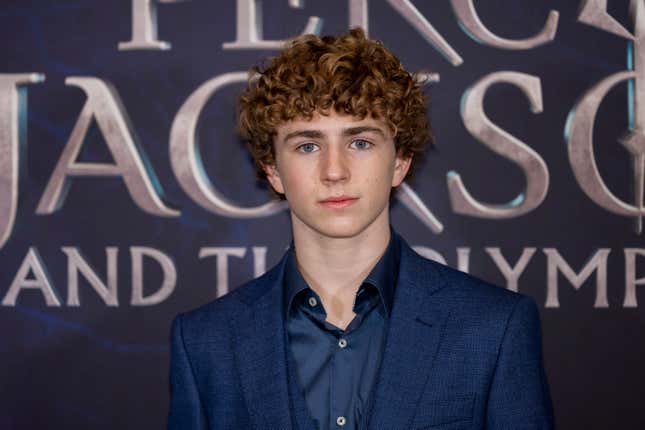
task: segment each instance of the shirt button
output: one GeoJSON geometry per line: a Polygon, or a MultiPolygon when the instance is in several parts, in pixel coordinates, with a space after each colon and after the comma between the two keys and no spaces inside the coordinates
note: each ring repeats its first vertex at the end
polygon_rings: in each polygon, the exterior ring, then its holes
{"type": "Polygon", "coordinates": [[[308,302],[311,307],[315,307],[317,305],[317,301],[315,297],[310,297],[308,300],[308,302]]]}
{"type": "Polygon", "coordinates": [[[337,425],[342,426],[344,426],[346,423],[346,418],[343,416],[338,416],[336,421],[337,425]]]}
{"type": "MultiPolygon", "coordinates": [[[[338,342],[338,346],[341,348],[345,348],[347,345],[347,340],[343,338],[341,338],[338,342]]],[[[339,417],[339,418],[343,418],[344,419],[343,417],[339,417]]]]}

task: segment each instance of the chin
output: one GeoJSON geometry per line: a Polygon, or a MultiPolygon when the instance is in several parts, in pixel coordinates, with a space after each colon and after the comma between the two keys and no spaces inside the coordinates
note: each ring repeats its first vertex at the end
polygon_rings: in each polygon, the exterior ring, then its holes
{"type": "Polygon", "coordinates": [[[314,229],[324,236],[334,238],[349,238],[357,236],[367,228],[367,224],[358,222],[355,220],[334,220],[336,221],[313,226],[314,229]]]}

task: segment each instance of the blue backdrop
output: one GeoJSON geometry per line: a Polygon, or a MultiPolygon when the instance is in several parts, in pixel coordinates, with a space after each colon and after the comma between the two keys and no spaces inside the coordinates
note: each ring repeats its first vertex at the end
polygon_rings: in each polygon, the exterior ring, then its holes
{"type": "MultiPolygon", "coordinates": [[[[5,233],[0,259],[0,429],[63,428],[68,429],[163,428],[168,404],[168,332],[173,315],[200,305],[274,265],[291,239],[288,212],[245,218],[204,208],[182,187],[171,165],[170,129],[181,106],[199,86],[224,73],[241,72],[276,53],[276,49],[222,47],[254,29],[243,22],[245,2],[204,0],[155,3],[157,28],[148,39],[170,42],[171,49],[119,49],[119,44],[131,40],[134,26],[155,21],[144,17],[133,24],[131,11],[149,11],[143,1],[21,1],[4,1],[0,13],[0,168],[0,231],[5,233]],[[174,217],[145,212],[121,176],[80,174],[69,181],[67,193],[52,208],[39,210],[57,163],[65,153],[89,92],[64,81],[71,77],[96,77],[99,87],[109,82],[123,105],[117,110],[90,105],[108,116],[127,117],[141,157],[150,163],[143,172],[165,192],[157,206],[179,211],[174,217]],[[45,82],[17,84],[13,74],[42,73],[45,82]],[[136,300],[136,285],[143,285],[142,297],[151,297],[166,284],[164,292],[148,302],[136,300]],[[23,120],[26,136],[9,132],[23,120]],[[19,175],[13,175],[13,163],[19,166],[19,175]]],[[[645,213],[638,199],[638,162],[618,140],[631,126],[638,137],[645,94],[640,93],[640,46],[598,24],[584,24],[584,11],[601,16],[601,1],[489,0],[476,2],[480,31],[484,26],[501,39],[523,39],[541,32],[551,9],[560,13],[554,40],[526,49],[505,49],[491,45],[466,27],[455,11],[467,11],[468,1],[369,1],[366,22],[372,35],[394,51],[409,70],[437,73],[440,79],[429,87],[431,116],[437,149],[429,153],[408,185],[420,202],[416,206],[397,199],[392,208],[392,225],[421,253],[440,255],[449,264],[504,287],[512,287],[499,256],[513,268],[523,254],[527,266],[518,269],[516,289],[536,299],[541,309],[546,370],[551,385],[558,428],[569,429],[645,428],[643,369],[645,316],[637,299],[645,300],[639,280],[645,273],[643,237],[635,227],[635,213],[645,213]],[[523,214],[512,213],[528,195],[526,171],[502,152],[494,134],[477,139],[467,129],[482,124],[482,114],[536,152],[550,175],[544,198],[523,214]],[[591,172],[595,167],[569,156],[568,147],[584,147],[581,136],[564,136],[568,117],[572,127],[592,127],[595,166],[606,187],[631,215],[620,214],[591,198],[574,171],[591,172]],[[484,77],[508,70],[537,78],[543,109],[533,114],[528,98],[517,85],[499,83],[490,87],[479,109],[469,97],[484,77]],[[482,204],[511,211],[511,215],[469,216],[452,206],[447,174],[457,171],[470,195],[482,204]],[[573,109],[603,79],[632,67],[631,83],[619,82],[599,103],[595,121],[573,109]],[[458,66],[441,52],[402,13],[415,9],[414,19],[426,20],[464,61],[458,66]],[[430,210],[443,228],[433,231],[423,208],[430,210]],[[470,106],[479,117],[462,117],[460,108],[470,106]]],[[[235,82],[216,92],[205,104],[196,129],[203,166],[191,172],[238,206],[253,207],[271,198],[265,186],[255,181],[253,165],[235,130],[235,102],[244,85],[235,82]]],[[[258,14],[266,41],[298,35],[311,15],[322,18],[321,34],[345,32],[350,23],[350,1],[303,2],[298,9],[286,0],[266,0],[258,14]]],[[[79,163],[115,163],[113,148],[126,148],[125,141],[101,128],[93,118],[86,135],[80,137],[79,163]]],[[[629,33],[645,16],[639,12],[630,16],[627,0],[610,0],[604,22],[610,14],[629,33]]],[[[633,0],[634,7],[645,7],[643,0],[633,0]]]]}

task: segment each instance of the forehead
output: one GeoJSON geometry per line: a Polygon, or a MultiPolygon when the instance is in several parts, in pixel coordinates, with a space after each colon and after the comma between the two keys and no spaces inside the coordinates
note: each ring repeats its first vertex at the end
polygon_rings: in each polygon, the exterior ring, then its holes
{"type": "Polygon", "coordinates": [[[372,118],[368,116],[362,119],[349,115],[341,115],[335,112],[325,115],[315,112],[311,119],[299,118],[282,123],[276,127],[276,136],[278,140],[284,139],[286,135],[299,131],[314,130],[326,135],[342,134],[344,130],[360,127],[366,127],[380,129],[383,135],[389,138],[391,135],[389,128],[384,121],[372,118]]]}

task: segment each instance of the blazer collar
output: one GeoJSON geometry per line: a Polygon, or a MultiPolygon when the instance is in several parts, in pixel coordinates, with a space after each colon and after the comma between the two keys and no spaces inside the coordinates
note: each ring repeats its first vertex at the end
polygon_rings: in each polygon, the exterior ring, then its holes
{"type": "Polygon", "coordinates": [[[276,428],[288,430],[292,429],[287,377],[284,321],[281,312],[282,286],[285,259],[284,255],[280,262],[267,273],[253,281],[248,287],[240,291],[239,300],[248,306],[233,318],[232,323],[235,353],[235,358],[238,365],[242,389],[245,396],[250,415],[252,428],[276,428]]]}
{"type": "MultiPolygon", "coordinates": [[[[438,349],[445,323],[449,310],[431,296],[446,285],[439,265],[424,259],[414,252],[401,237],[401,256],[399,274],[381,364],[372,391],[366,417],[370,428],[407,428],[414,416],[416,404],[431,374],[432,362],[438,349]]],[[[236,359],[239,368],[241,383],[254,427],[292,429],[288,385],[285,326],[281,308],[283,278],[286,260],[286,254],[276,266],[238,292],[238,299],[247,305],[246,310],[233,317],[233,324],[236,359]]],[[[293,416],[301,423],[303,417],[293,416]]],[[[303,411],[293,411],[299,415],[303,411]]]]}
{"type": "Polygon", "coordinates": [[[446,286],[446,281],[439,264],[422,258],[402,239],[401,260],[399,274],[392,313],[388,327],[381,364],[373,390],[367,416],[369,426],[364,424],[359,428],[387,428],[396,429],[411,428],[417,405],[427,383],[431,383],[431,376],[433,364],[450,310],[446,303],[432,296],[446,286]]]}

